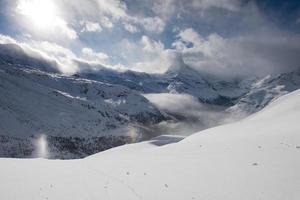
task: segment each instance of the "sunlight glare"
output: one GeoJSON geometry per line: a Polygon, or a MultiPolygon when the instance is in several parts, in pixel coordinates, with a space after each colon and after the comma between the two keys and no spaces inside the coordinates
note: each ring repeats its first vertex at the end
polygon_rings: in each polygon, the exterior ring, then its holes
{"type": "Polygon", "coordinates": [[[19,13],[29,18],[37,28],[41,28],[44,29],[49,28],[54,25],[56,20],[57,20],[56,12],[56,8],[53,1],[51,0],[20,0],[17,5],[17,9],[19,13]]]}

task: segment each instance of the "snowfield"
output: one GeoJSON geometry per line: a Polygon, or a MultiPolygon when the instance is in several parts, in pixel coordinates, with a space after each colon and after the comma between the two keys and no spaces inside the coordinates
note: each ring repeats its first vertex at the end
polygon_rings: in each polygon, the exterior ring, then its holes
{"type": "Polygon", "coordinates": [[[0,159],[0,199],[7,200],[15,199],[30,200],[40,199],[89,200],[120,199],[124,200],[145,199],[153,200],[158,199],[166,200],[170,199],[186,200],[190,199],[221,200],[300,200],[300,127],[299,123],[300,115],[300,92],[299,90],[278,99],[261,111],[239,122],[202,131],[184,139],[179,137],[171,136],[161,136],[151,141],[119,147],[79,160],[70,160],[66,161],[38,159],[0,159]]]}

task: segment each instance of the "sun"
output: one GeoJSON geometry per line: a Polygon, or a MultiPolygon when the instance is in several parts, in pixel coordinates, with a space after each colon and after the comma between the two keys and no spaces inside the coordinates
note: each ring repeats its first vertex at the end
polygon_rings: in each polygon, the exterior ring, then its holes
{"type": "Polygon", "coordinates": [[[55,5],[53,1],[54,0],[19,0],[17,7],[17,11],[22,15],[23,15],[29,19],[33,24],[37,28],[45,29],[50,28],[56,23],[57,18],[57,14],[55,5]]]}

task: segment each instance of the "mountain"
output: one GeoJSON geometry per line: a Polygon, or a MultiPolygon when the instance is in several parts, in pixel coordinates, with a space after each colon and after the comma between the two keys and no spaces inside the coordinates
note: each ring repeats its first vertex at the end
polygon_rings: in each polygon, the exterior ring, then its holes
{"type": "Polygon", "coordinates": [[[298,90],[274,101],[263,110],[241,121],[231,124],[220,126],[197,133],[184,139],[179,137],[171,136],[162,136],[147,142],[122,146],[79,160],[67,161],[36,159],[0,159],[0,175],[1,179],[0,190],[1,197],[8,200],[13,199],[80,199],[131,199],[162,199],[166,200],[199,199],[212,199],[251,200],[255,199],[274,200],[280,200],[285,199],[296,200],[300,198],[299,182],[300,178],[299,170],[300,166],[300,128],[299,124],[300,112],[300,91],[298,90]]]}
{"type": "Polygon", "coordinates": [[[84,65],[81,71],[71,76],[62,75],[57,70],[56,62],[47,60],[37,53],[27,51],[15,44],[0,45],[0,157],[32,157],[36,149],[35,143],[41,136],[46,135],[52,158],[80,158],[120,145],[148,139],[163,134],[173,132],[180,129],[179,133],[190,133],[239,119],[262,109],[275,99],[287,93],[300,88],[300,72],[298,71],[261,78],[238,79],[229,81],[207,76],[188,66],[181,60],[176,61],[165,74],[150,74],[132,71],[118,71],[101,66],[90,67],[88,63],[78,62],[79,66],[84,65]],[[165,103],[164,109],[157,104],[171,98],[173,104],[165,103]],[[148,96],[155,97],[156,103],[149,100],[148,96]],[[176,108],[170,109],[171,104],[176,108]],[[191,102],[195,105],[186,105],[191,102]],[[166,99],[158,99],[162,96],[166,99]]]}
{"type": "Polygon", "coordinates": [[[287,94],[300,88],[300,70],[291,72],[277,75],[270,75],[252,82],[249,90],[245,95],[241,96],[235,104],[227,110],[234,113],[244,113],[249,114],[254,113],[262,109],[266,106],[272,101],[283,95],[287,94]]]}
{"type": "MultiPolygon", "coordinates": [[[[157,123],[165,120],[165,116],[142,95],[123,86],[99,82],[80,78],[70,77],[15,65],[6,64],[0,66],[0,115],[1,119],[0,123],[1,131],[0,135],[3,137],[4,142],[0,140],[2,148],[6,140],[21,145],[29,146],[26,153],[30,155],[31,143],[25,144],[17,142],[21,139],[25,141],[30,137],[43,134],[64,139],[76,137],[80,139],[87,140],[93,137],[107,137],[112,141],[111,137],[122,136],[132,138],[132,129],[157,123]]],[[[14,155],[15,148],[4,148],[0,152],[0,156],[7,156],[14,155]]],[[[134,133],[137,141],[141,137],[151,137],[140,135],[137,129],[134,133]]],[[[18,157],[26,156],[21,153],[18,157]]],[[[122,141],[123,144],[128,141],[122,141]]]]}
{"type": "Polygon", "coordinates": [[[89,73],[83,72],[76,74],[76,76],[99,81],[123,85],[129,88],[146,94],[153,93],[173,93],[188,94],[197,98],[204,103],[223,106],[233,105],[235,100],[244,94],[248,92],[248,88],[241,85],[239,81],[219,81],[221,80],[213,81],[207,80],[201,73],[185,65],[182,65],[166,72],[165,74],[149,74],[131,71],[121,72],[116,71],[104,68],[101,68],[95,71],[89,73]]]}
{"type": "Polygon", "coordinates": [[[24,67],[28,67],[31,68],[33,67],[44,71],[53,72],[58,72],[57,67],[57,63],[54,61],[48,60],[43,57],[38,53],[33,51],[25,51],[23,48],[16,44],[0,44],[0,64],[7,64],[20,65],[24,67]]]}

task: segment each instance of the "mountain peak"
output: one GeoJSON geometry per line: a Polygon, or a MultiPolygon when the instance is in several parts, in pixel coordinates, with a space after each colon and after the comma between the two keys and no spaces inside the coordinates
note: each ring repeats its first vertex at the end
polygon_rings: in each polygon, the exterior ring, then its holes
{"type": "Polygon", "coordinates": [[[168,56],[169,64],[168,70],[164,73],[167,75],[175,76],[182,75],[187,75],[192,77],[196,76],[199,77],[200,75],[200,73],[196,70],[188,66],[184,61],[182,57],[181,53],[176,52],[172,51],[173,52],[169,52],[168,56]]]}

